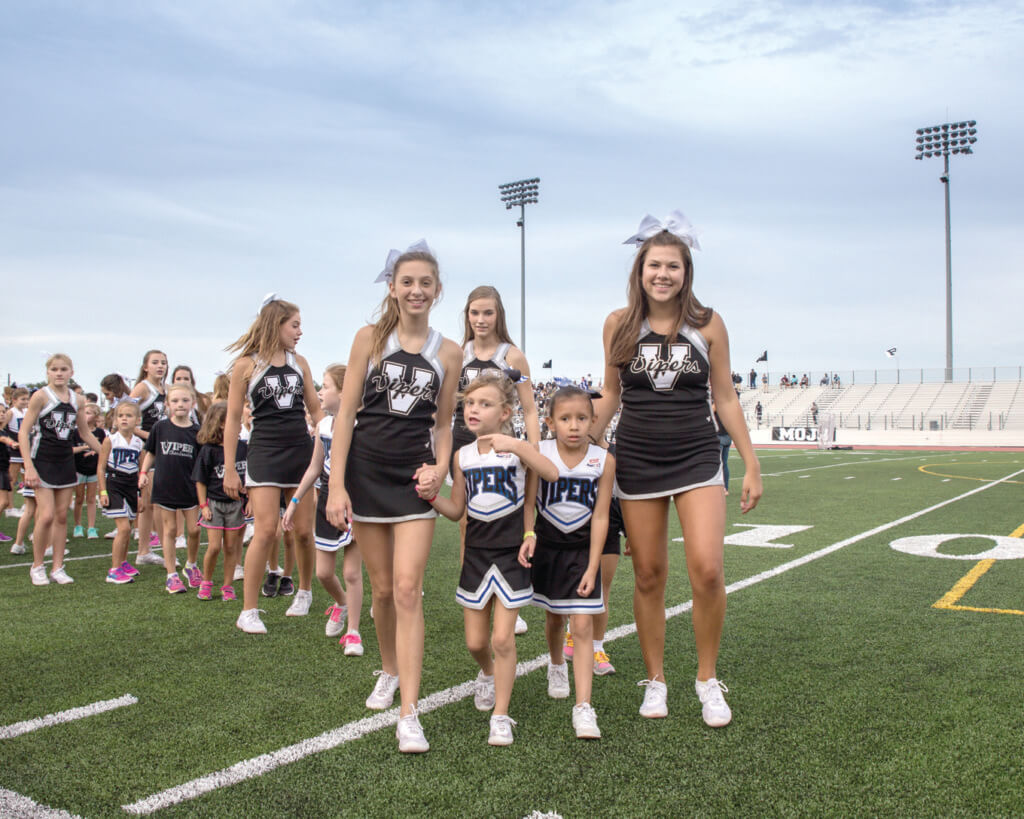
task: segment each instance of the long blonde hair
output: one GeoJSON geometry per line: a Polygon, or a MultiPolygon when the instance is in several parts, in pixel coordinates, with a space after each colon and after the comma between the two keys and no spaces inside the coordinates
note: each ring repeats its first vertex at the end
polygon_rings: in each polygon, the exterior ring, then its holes
{"type": "Polygon", "coordinates": [[[252,356],[267,364],[275,354],[283,349],[280,337],[280,328],[285,322],[299,311],[298,306],[288,301],[275,299],[262,307],[256,319],[247,331],[234,342],[224,349],[229,352],[238,352],[238,358],[252,356]]]}
{"type": "Polygon", "coordinates": [[[501,433],[508,435],[513,434],[514,429],[512,419],[518,397],[514,383],[505,373],[490,368],[484,370],[457,394],[457,399],[461,405],[465,397],[482,388],[490,386],[495,387],[501,397],[501,406],[509,408],[510,412],[509,418],[502,424],[501,433]]]}
{"type": "Polygon", "coordinates": [[[500,342],[513,343],[507,327],[505,310],[498,290],[492,286],[486,285],[481,285],[472,290],[468,296],[464,310],[464,329],[463,346],[476,337],[469,318],[469,309],[472,302],[481,299],[489,298],[494,300],[496,312],[495,334],[500,342]]]}
{"type": "MultiPolygon", "coordinates": [[[[400,314],[396,299],[391,296],[390,287],[377,311],[378,318],[374,325],[370,355],[370,361],[373,366],[379,366],[382,353],[388,338],[398,325],[400,314]]],[[[441,297],[441,285],[437,260],[432,254],[425,251],[405,251],[395,262],[392,277],[397,277],[400,266],[406,262],[415,261],[425,262],[431,266],[437,282],[437,290],[435,302],[441,297]]]]}
{"type": "Polygon", "coordinates": [[[637,252],[630,275],[627,292],[627,308],[610,342],[609,364],[618,367],[624,366],[634,355],[636,342],[643,322],[649,312],[647,297],[642,284],[642,274],[647,252],[653,246],[677,247],[682,258],[684,273],[683,285],[678,295],[678,312],[674,324],[665,338],[673,339],[683,324],[698,328],[706,326],[713,314],[713,310],[703,305],[692,293],[693,263],[689,247],[680,239],[667,231],[663,231],[647,239],[637,252]]]}

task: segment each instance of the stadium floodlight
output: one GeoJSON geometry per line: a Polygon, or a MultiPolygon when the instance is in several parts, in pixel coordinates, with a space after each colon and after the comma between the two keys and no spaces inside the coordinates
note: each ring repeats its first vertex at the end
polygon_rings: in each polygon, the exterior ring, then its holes
{"type": "Polygon", "coordinates": [[[915,160],[942,156],[944,163],[944,169],[940,180],[944,186],[945,212],[946,286],[946,354],[945,381],[951,382],[953,375],[952,303],[951,246],[949,167],[949,154],[969,155],[973,153],[973,146],[977,141],[976,120],[965,121],[921,128],[916,130],[915,160]]]}
{"type": "Polygon", "coordinates": [[[516,206],[520,206],[520,215],[517,224],[521,231],[521,325],[520,348],[525,354],[526,348],[526,310],[525,245],[525,204],[537,204],[539,191],[539,178],[533,178],[499,185],[500,197],[507,210],[516,206]]]}

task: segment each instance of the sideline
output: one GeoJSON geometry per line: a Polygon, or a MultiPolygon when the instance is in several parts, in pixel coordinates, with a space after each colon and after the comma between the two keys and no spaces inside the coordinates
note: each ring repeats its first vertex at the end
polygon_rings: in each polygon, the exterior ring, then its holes
{"type": "MultiPolygon", "coordinates": [[[[309,755],[334,748],[378,730],[396,724],[400,710],[396,707],[385,712],[350,723],[317,736],[231,766],[122,806],[127,813],[143,815],[176,805],[208,793],[267,773],[281,766],[298,761],[309,755]]],[[[1002,478],[959,495],[835,543],[766,571],[728,585],[726,589],[727,595],[776,576],[939,509],[989,489],[1024,473],[1021,469],[1002,478]]],[[[475,690],[475,679],[434,693],[419,702],[419,713],[423,714],[472,696],[475,690]]],[[[516,678],[547,665],[548,655],[543,654],[517,666],[516,678]]],[[[606,643],[636,632],[635,622],[608,630],[605,639],[606,643]]],[[[690,610],[693,604],[691,600],[666,610],[666,619],[671,618],[690,610]]]]}

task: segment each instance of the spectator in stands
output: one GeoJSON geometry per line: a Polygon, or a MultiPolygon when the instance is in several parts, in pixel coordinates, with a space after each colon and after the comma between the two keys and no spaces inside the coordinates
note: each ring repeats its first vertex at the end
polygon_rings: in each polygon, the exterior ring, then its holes
{"type": "Polygon", "coordinates": [[[789,379],[787,375],[783,375],[780,380],[780,387],[785,388],[789,386],[789,379]]]}
{"type": "Polygon", "coordinates": [[[749,374],[749,389],[756,389],[757,375],[756,371],[753,367],[749,374]]]}
{"type": "Polygon", "coordinates": [[[808,374],[805,373],[800,380],[799,384],[801,388],[809,388],[809,379],[808,374]]]}
{"type": "Polygon", "coordinates": [[[758,401],[755,406],[755,415],[758,426],[760,426],[762,419],[763,409],[762,405],[760,401],[758,401]]]}
{"type": "Polygon", "coordinates": [[[832,385],[837,388],[841,386],[840,377],[838,373],[834,373],[832,380],[832,385]]]}
{"type": "Polygon", "coordinates": [[[766,389],[768,385],[769,381],[769,377],[767,373],[764,373],[761,378],[762,387],[766,389]]]}
{"type": "Polygon", "coordinates": [[[828,386],[830,379],[828,372],[825,372],[822,378],[819,383],[820,386],[828,386]]]}
{"type": "Polygon", "coordinates": [[[813,424],[816,425],[818,424],[818,415],[819,411],[817,403],[813,401],[810,410],[813,424]]]}

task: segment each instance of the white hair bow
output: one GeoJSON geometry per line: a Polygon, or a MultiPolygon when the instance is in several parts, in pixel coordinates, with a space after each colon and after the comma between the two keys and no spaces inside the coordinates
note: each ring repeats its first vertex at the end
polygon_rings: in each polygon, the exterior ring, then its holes
{"type": "Polygon", "coordinates": [[[265,295],[261,303],[260,307],[260,311],[273,301],[279,300],[278,294],[271,292],[265,295]]]}
{"type": "Polygon", "coordinates": [[[701,250],[697,235],[697,231],[681,211],[675,210],[670,212],[663,223],[649,214],[644,217],[639,226],[637,233],[623,243],[639,246],[648,239],[663,231],[667,231],[678,238],[689,247],[697,250],[701,250]]]}
{"type": "Polygon", "coordinates": [[[433,256],[434,255],[427,243],[425,239],[420,239],[411,245],[404,251],[400,251],[396,249],[391,249],[388,254],[384,268],[375,280],[375,283],[388,282],[392,279],[396,262],[403,254],[411,252],[425,252],[433,256]]]}

